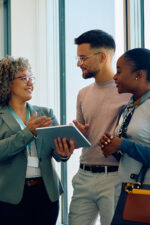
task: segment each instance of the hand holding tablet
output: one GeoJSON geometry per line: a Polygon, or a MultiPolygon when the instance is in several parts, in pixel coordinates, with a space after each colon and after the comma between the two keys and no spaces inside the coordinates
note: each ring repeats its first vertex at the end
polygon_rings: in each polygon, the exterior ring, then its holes
{"type": "Polygon", "coordinates": [[[90,147],[91,145],[91,144],[86,138],[79,130],[75,125],[71,124],[72,125],[65,125],[53,126],[41,128],[37,128],[36,130],[38,134],[39,135],[47,141],[45,142],[49,142],[51,148],[56,148],[54,140],[57,138],[64,138],[64,137],[69,141],[70,139],[74,140],[76,149],[77,148],[84,147],[90,147]]]}

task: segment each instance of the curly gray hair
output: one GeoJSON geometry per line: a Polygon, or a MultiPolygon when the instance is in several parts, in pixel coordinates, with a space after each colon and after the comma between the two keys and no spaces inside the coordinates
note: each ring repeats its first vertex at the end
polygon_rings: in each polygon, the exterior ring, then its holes
{"type": "Polygon", "coordinates": [[[0,60],[0,105],[7,105],[10,98],[10,94],[11,92],[10,88],[10,84],[16,77],[16,73],[17,75],[18,71],[27,69],[31,74],[31,67],[29,63],[28,59],[27,59],[20,57],[16,59],[11,56],[6,56],[6,57],[0,60]]]}

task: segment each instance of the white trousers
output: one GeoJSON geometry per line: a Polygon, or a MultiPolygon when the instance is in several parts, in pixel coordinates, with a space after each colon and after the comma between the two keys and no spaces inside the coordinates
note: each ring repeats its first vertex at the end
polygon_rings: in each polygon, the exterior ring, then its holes
{"type": "Polygon", "coordinates": [[[95,224],[98,214],[100,214],[100,224],[103,225],[110,225],[114,211],[114,187],[116,179],[118,172],[100,173],[94,173],[80,169],[79,169],[78,173],[73,177],[72,183],[74,190],[70,206],[69,217],[69,225],[91,225],[95,224]]]}

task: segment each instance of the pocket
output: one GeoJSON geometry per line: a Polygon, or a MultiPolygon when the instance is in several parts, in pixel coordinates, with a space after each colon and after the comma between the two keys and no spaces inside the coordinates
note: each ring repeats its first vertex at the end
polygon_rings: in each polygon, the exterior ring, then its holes
{"type": "Polygon", "coordinates": [[[73,188],[75,183],[76,183],[76,179],[78,174],[78,172],[73,176],[72,180],[72,184],[73,188]]]}

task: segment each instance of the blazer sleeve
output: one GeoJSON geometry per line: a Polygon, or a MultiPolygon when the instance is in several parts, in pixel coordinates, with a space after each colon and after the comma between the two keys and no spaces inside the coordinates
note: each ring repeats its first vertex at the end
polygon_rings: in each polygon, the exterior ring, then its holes
{"type": "Polygon", "coordinates": [[[119,148],[119,150],[122,150],[120,151],[129,155],[129,156],[142,163],[147,166],[150,166],[150,147],[144,146],[137,144],[134,142],[124,138],[119,148]]]}
{"type": "MultiPolygon", "coordinates": [[[[51,118],[53,122],[51,126],[55,126],[59,125],[58,121],[53,111],[53,109],[45,107],[41,107],[35,106],[35,111],[36,109],[39,113],[39,117],[40,116],[44,115],[51,118]]],[[[52,149],[51,152],[51,154],[56,161],[60,162],[60,161],[64,162],[68,160],[70,157],[63,157],[58,154],[56,149],[52,149]]]]}
{"type": "Polygon", "coordinates": [[[5,135],[2,131],[1,129],[0,134],[0,161],[3,161],[8,159],[14,156],[22,151],[26,149],[26,147],[34,138],[33,134],[31,133],[27,127],[17,132],[16,133],[9,136],[5,137],[5,135]]]}

